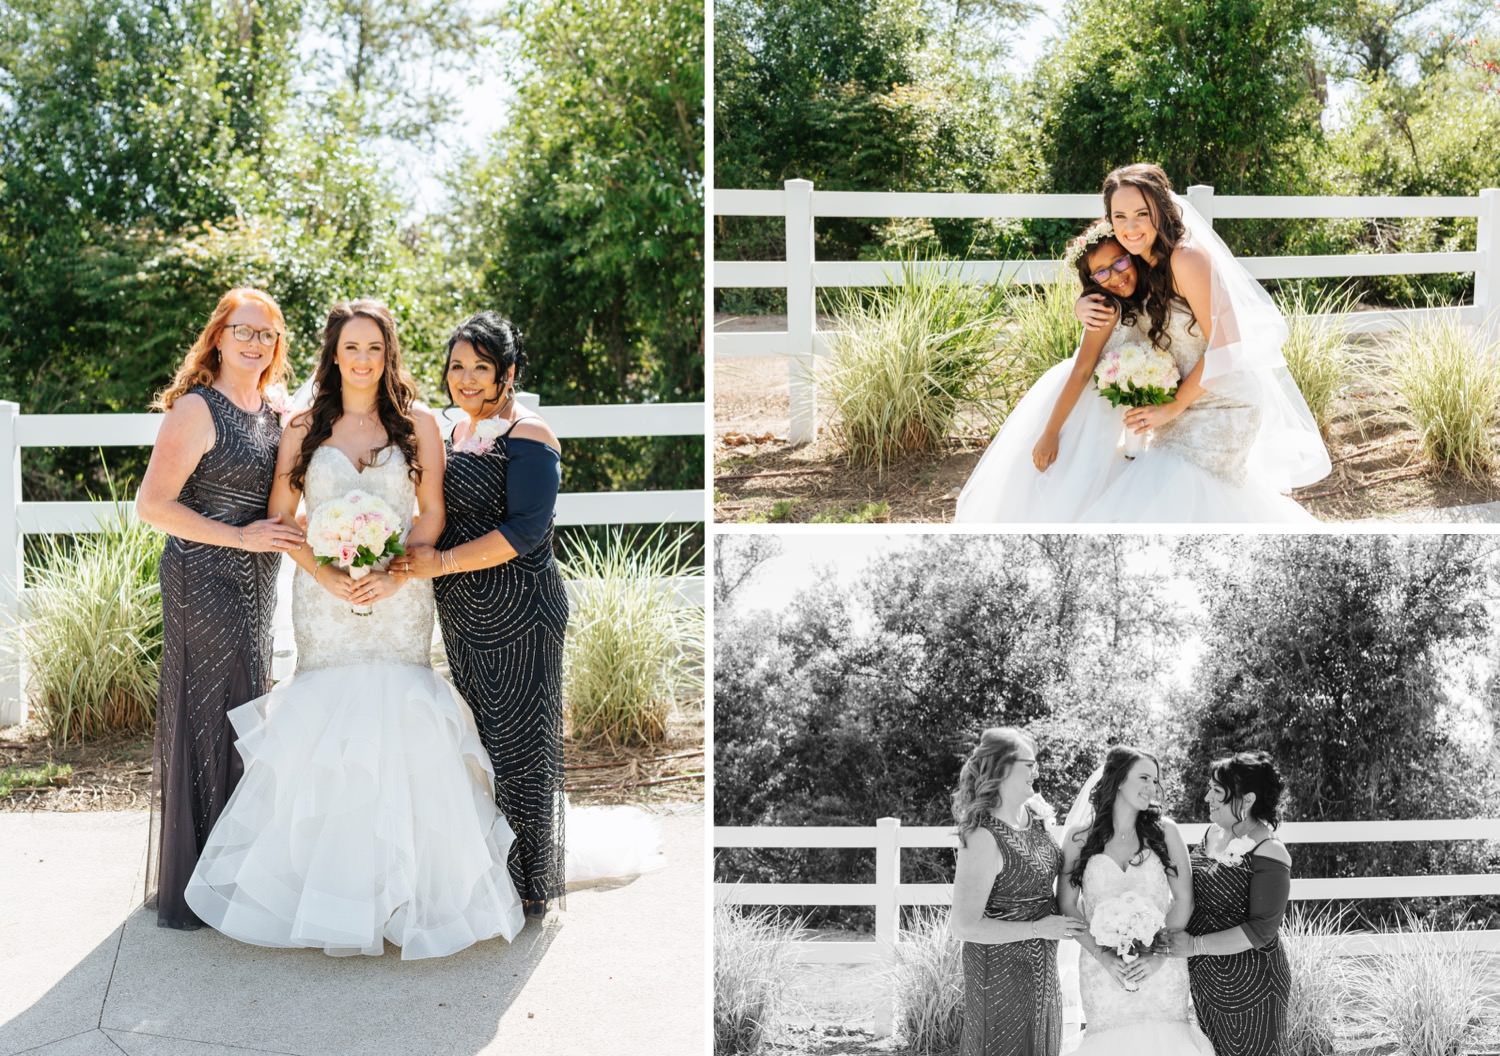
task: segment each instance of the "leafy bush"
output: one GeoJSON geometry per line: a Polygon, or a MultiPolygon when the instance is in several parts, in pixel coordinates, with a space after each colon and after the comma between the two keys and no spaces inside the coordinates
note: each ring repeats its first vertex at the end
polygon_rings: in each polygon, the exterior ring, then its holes
{"type": "Polygon", "coordinates": [[[162,643],[162,615],[157,572],[162,536],[119,509],[99,533],[74,537],[44,536],[39,539],[39,567],[28,586],[21,641],[27,665],[30,704],[55,742],[82,742],[112,731],[146,729],[153,723],[162,643]]]}
{"type": "Polygon", "coordinates": [[[670,581],[680,567],[685,537],[658,529],[643,537],[613,532],[604,543],[589,535],[579,536],[562,568],[569,581],[572,609],[565,654],[564,698],[574,735],[612,745],[654,743],[665,737],[672,707],[684,692],[701,686],[697,653],[703,638],[703,609],[680,604],[670,581]]]}
{"type": "Polygon", "coordinates": [[[1420,435],[1423,452],[1442,469],[1473,481],[1481,478],[1495,465],[1496,451],[1493,431],[1500,422],[1500,343],[1468,328],[1449,314],[1406,327],[1391,345],[1386,356],[1391,381],[1404,403],[1404,413],[1420,435]]]}
{"type": "Polygon", "coordinates": [[[831,432],[851,462],[883,468],[895,456],[936,449],[949,436],[961,412],[969,408],[991,422],[1006,401],[1007,383],[1001,337],[1008,300],[1008,288],[999,284],[982,285],[959,282],[941,270],[903,267],[900,283],[864,292],[846,291],[840,299],[828,365],[822,378],[833,410],[831,432]]]}
{"type": "Polygon", "coordinates": [[[790,938],[797,928],[782,928],[768,914],[748,912],[722,903],[714,907],[713,928],[714,988],[714,1056],[756,1056],[775,1034],[787,1010],[789,975],[796,962],[790,938]]]}

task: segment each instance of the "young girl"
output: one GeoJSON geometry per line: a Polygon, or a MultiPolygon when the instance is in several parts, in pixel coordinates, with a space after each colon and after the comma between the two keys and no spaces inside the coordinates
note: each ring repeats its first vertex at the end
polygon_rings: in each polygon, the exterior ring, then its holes
{"type": "Polygon", "coordinates": [[[1077,353],[1049,369],[1016,405],[965,485],[958,501],[955,522],[1077,522],[1127,464],[1116,448],[1123,431],[1123,410],[1111,406],[1097,391],[1092,376],[1105,347],[1145,340],[1137,325],[1139,273],[1135,261],[1119,241],[1107,219],[1095,223],[1069,245],[1065,260],[1075,264],[1086,294],[1096,294],[1111,303],[1118,326],[1086,330],[1077,353]]]}

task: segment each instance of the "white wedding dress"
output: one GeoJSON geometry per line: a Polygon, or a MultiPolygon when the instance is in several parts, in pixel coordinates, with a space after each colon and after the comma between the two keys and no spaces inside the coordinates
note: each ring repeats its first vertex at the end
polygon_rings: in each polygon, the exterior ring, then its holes
{"type": "MultiPolygon", "coordinates": [[[[1079,953],[1079,982],[1086,1032],[1074,1056],[1117,1056],[1124,1053],[1150,1053],[1154,1056],[1213,1056],[1213,1047],[1191,1016],[1187,966],[1184,959],[1168,958],[1135,992],[1127,991],[1106,968],[1086,952],[1079,953]]],[[[1173,897],[1162,862],[1148,849],[1143,860],[1122,870],[1106,853],[1093,854],[1085,867],[1082,890],[1082,906],[1085,918],[1091,921],[1095,907],[1112,898],[1134,890],[1166,914],[1173,897]]]]}
{"type": "MultiPolygon", "coordinates": [[[[1263,411],[1253,401],[1207,390],[1180,415],[1153,433],[1148,447],[1111,478],[1107,488],[1083,509],[1079,521],[1111,523],[1169,522],[1176,523],[1229,522],[1275,522],[1316,523],[1312,515],[1257,474],[1251,452],[1262,425],[1263,411]]],[[[1174,303],[1167,319],[1168,348],[1184,377],[1198,364],[1208,344],[1190,311],[1174,303]]]]}
{"type": "MultiPolygon", "coordinates": [[[[265,695],[228,712],[246,771],[212,832],[186,890],[187,902],[203,921],[235,939],[263,946],[320,948],[333,955],[381,955],[385,939],[400,946],[403,960],[444,956],[496,935],[511,940],[524,925],[523,909],[506,865],[513,832],[494,805],[492,767],[466,702],[429,664],[435,606],[430,581],[414,580],[361,616],[298,570],[293,585],[293,623],[298,653],[297,673],[265,695]]],[[[356,488],[380,496],[410,524],[416,492],[400,450],[392,446],[361,473],[338,448],[326,445],[316,450],[306,473],[305,497],[309,511],[356,488]]]]}
{"type": "MultiPolygon", "coordinates": [[[[958,500],[955,523],[1070,523],[1078,521],[1128,464],[1118,447],[1123,431],[1124,409],[1111,406],[1090,379],[1060,430],[1057,459],[1044,473],[1036,470],[1031,453],[1044,430],[1077,359],[1075,355],[1049,369],[1017,403],[966,482],[958,500]]],[[[1148,343],[1138,324],[1117,326],[1104,345],[1103,352],[1126,343],[1148,343]]]]}

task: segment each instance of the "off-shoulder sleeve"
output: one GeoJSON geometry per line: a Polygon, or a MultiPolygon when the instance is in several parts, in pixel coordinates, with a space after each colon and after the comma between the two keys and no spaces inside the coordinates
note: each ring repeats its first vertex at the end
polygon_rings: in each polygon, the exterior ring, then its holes
{"type": "Polygon", "coordinates": [[[1277,935],[1289,899],[1291,872],[1288,864],[1264,856],[1251,854],[1252,875],[1249,894],[1249,917],[1242,926],[1247,937],[1255,948],[1262,948],[1277,935]]]}
{"type": "Polygon", "coordinates": [[[510,439],[507,445],[509,457],[506,480],[507,519],[497,528],[519,555],[529,553],[542,541],[553,516],[561,478],[560,458],[558,452],[546,443],[517,437],[510,439]]]}

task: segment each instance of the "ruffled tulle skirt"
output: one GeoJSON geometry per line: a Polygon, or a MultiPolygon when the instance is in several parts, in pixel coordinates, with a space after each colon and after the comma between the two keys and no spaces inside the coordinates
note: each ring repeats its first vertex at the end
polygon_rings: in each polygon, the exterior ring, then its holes
{"type": "Polygon", "coordinates": [[[523,910],[505,863],[514,834],[492,800],[493,774],[469,709],[450,684],[425,666],[363,664],[301,672],[263,696],[229,712],[246,772],[210,836],[186,890],[187,902],[205,922],[235,939],[262,946],[320,948],[333,955],[380,955],[385,939],[401,947],[403,960],[444,956],[494,936],[512,939],[524,925],[523,910]]]}
{"type": "Polygon", "coordinates": [[[1124,1056],[1128,1054],[1150,1054],[1154,1056],[1214,1056],[1213,1046],[1195,1023],[1178,1021],[1140,1022],[1104,1030],[1087,1029],[1075,1047],[1065,1047],[1064,1052],[1072,1056],[1124,1056]]]}
{"type": "Polygon", "coordinates": [[[1287,495],[1283,495],[1251,473],[1242,484],[1234,484],[1167,447],[1151,448],[1129,462],[1079,519],[1086,522],[1119,523],[1316,523],[1316,518],[1287,495]]]}
{"type": "Polygon", "coordinates": [[[1057,460],[1044,472],[1037,472],[1031,456],[1074,366],[1074,357],[1051,367],[1020,400],[970,476],[958,498],[955,523],[1076,522],[1127,464],[1117,447],[1123,431],[1123,410],[1111,406],[1090,384],[1082,392],[1060,431],[1057,460]]]}

